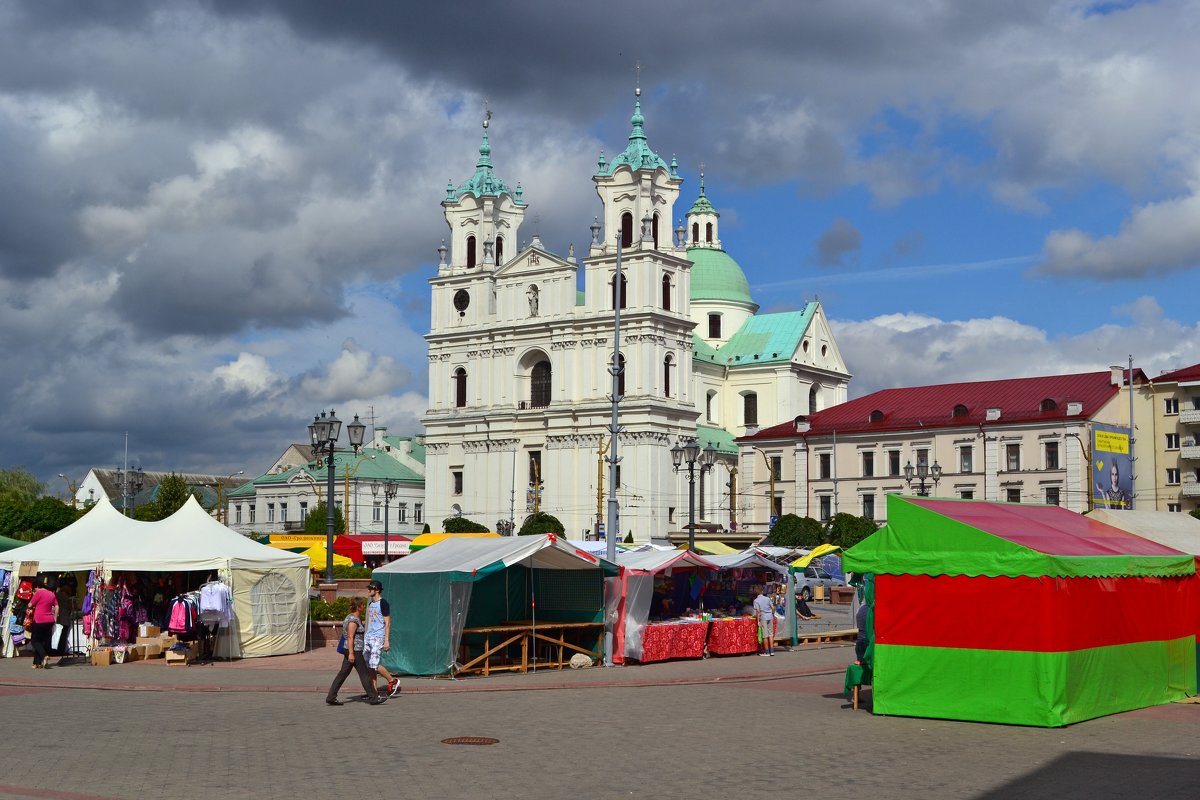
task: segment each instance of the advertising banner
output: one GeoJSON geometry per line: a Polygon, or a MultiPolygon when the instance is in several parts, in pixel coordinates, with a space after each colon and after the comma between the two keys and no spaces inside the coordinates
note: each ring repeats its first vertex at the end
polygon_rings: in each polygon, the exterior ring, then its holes
{"type": "Polygon", "coordinates": [[[1092,485],[1094,508],[1130,509],[1133,494],[1132,471],[1130,456],[1130,432],[1128,427],[1097,424],[1092,425],[1092,485]]]}

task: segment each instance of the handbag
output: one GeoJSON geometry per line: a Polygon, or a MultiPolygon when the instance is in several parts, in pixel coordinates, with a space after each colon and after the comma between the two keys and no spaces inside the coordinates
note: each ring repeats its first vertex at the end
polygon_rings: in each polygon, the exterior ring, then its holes
{"type": "Polygon", "coordinates": [[[346,636],[344,632],[340,638],[336,649],[337,653],[345,655],[347,653],[346,640],[346,636]]]}

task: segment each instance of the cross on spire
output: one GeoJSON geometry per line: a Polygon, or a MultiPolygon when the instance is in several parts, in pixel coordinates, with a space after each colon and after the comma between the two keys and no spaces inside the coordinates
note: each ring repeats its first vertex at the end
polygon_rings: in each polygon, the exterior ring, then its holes
{"type": "Polygon", "coordinates": [[[635,62],[635,97],[640,97],[641,92],[640,83],[640,75],[641,69],[640,60],[635,62]]]}
{"type": "Polygon", "coordinates": [[[489,99],[485,97],[484,100],[484,117],[482,127],[486,130],[489,126],[492,116],[492,112],[490,109],[490,103],[489,99]]]}

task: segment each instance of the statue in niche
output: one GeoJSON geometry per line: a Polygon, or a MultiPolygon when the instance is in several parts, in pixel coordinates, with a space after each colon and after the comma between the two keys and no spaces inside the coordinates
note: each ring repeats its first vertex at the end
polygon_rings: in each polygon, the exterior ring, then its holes
{"type": "Polygon", "coordinates": [[[529,314],[532,318],[538,316],[539,308],[539,291],[537,285],[531,285],[526,292],[529,304],[529,314]]]}

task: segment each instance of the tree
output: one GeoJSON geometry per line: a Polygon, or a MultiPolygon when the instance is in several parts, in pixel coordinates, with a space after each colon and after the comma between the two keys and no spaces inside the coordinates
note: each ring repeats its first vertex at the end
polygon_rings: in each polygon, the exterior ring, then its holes
{"type": "Polygon", "coordinates": [[[830,525],[830,542],[846,549],[850,548],[878,530],[874,520],[864,517],[856,516],[846,513],[837,513],[832,519],[830,525]]]}
{"type": "Polygon", "coordinates": [[[798,547],[811,548],[823,543],[825,539],[825,530],[818,521],[810,517],[802,518],[794,514],[783,514],[776,520],[769,537],[773,545],[784,547],[798,547]]]}
{"type": "Polygon", "coordinates": [[[1190,515],[1197,519],[1200,519],[1200,507],[1189,512],[1190,515]]]}
{"type": "MultiPolygon", "coordinates": [[[[324,502],[320,502],[309,512],[305,520],[304,530],[306,534],[315,535],[325,535],[327,531],[326,507],[324,502]]],[[[341,508],[334,506],[334,531],[337,535],[346,532],[345,520],[341,508]]]]}
{"type": "Polygon", "coordinates": [[[12,469],[0,469],[0,500],[10,499],[27,505],[43,495],[43,486],[34,475],[20,467],[12,469]]]}
{"type": "Polygon", "coordinates": [[[474,522],[467,518],[459,516],[447,518],[443,520],[443,528],[446,533],[483,533],[490,532],[488,527],[479,523],[474,522]]]}
{"type": "Polygon", "coordinates": [[[44,535],[56,532],[68,526],[78,519],[79,514],[75,509],[57,498],[47,496],[37,499],[27,507],[24,517],[24,527],[28,530],[37,531],[44,535]]]}
{"type": "Polygon", "coordinates": [[[561,536],[564,532],[564,526],[557,518],[545,512],[539,512],[528,515],[517,534],[522,536],[552,533],[561,536]]]}
{"type": "Polygon", "coordinates": [[[16,532],[23,529],[24,519],[27,503],[10,496],[0,496],[0,535],[13,537],[16,532]]]}

